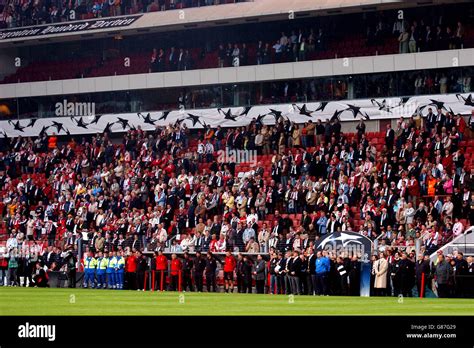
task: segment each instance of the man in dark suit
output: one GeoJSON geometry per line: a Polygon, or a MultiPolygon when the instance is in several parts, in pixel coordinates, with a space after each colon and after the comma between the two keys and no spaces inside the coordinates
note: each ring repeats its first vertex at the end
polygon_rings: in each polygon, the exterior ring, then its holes
{"type": "Polygon", "coordinates": [[[273,226],[272,233],[273,235],[277,235],[282,234],[283,230],[283,226],[280,225],[278,219],[276,219],[274,223],[274,228],[273,226]]]}
{"type": "Polygon", "coordinates": [[[285,294],[290,295],[292,290],[291,285],[291,273],[292,265],[294,260],[292,256],[292,252],[288,250],[287,249],[285,256],[286,261],[285,266],[284,272],[283,272],[285,276],[284,278],[285,290],[285,294]]]}
{"type": "Polygon", "coordinates": [[[414,284],[415,278],[415,265],[408,257],[407,253],[403,251],[402,257],[399,263],[399,267],[400,285],[402,295],[406,297],[412,297],[412,289],[414,284]]]}
{"type": "Polygon", "coordinates": [[[252,263],[246,255],[243,258],[243,266],[242,264],[243,270],[243,293],[252,293],[252,263]]]}
{"type": "Polygon", "coordinates": [[[439,134],[441,134],[442,130],[443,127],[445,126],[446,118],[442,112],[442,110],[440,109],[438,109],[435,121],[437,132],[439,134]]]}
{"type": "Polygon", "coordinates": [[[394,142],[395,138],[395,133],[390,124],[388,124],[386,133],[385,138],[386,145],[389,150],[391,150],[393,147],[394,142]]]}
{"type": "Polygon", "coordinates": [[[329,222],[328,220],[327,227],[327,233],[332,233],[336,232],[341,225],[339,221],[336,220],[336,216],[333,214],[332,213],[329,222]]]}
{"type": "Polygon", "coordinates": [[[193,260],[188,256],[190,255],[186,252],[184,253],[183,268],[182,267],[183,274],[182,287],[185,292],[189,287],[189,291],[193,292],[192,278],[191,273],[192,275],[192,271],[194,264],[193,260]]]}
{"type": "Polygon", "coordinates": [[[214,220],[211,225],[210,232],[211,235],[215,234],[218,238],[219,237],[221,228],[221,224],[219,223],[218,218],[217,216],[214,216],[214,220]]]}
{"type": "Polygon", "coordinates": [[[169,66],[168,67],[170,71],[174,71],[177,70],[178,56],[175,51],[175,47],[171,47],[170,53],[168,58],[168,62],[169,66]]]}
{"type": "Polygon", "coordinates": [[[348,196],[349,200],[349,205],[352,206],[359,200],[360,192],[359,188],[358,187],[351,184],[349,190],[348,196]]]}
{"type": "Polygon", "coordinates": [[[133,237],[133,241],[132,239],[131,246],[130,244],[132,250],[137,250],[137,251],[142,249],[142,243],[140,239],[139,238],[138,234],[134,234],[133,237]]]}
{"type": "Polygon", "coordinates": [[[217,292],[216,272],[217,268],[217,264],[216,259],[213,254],[209,251],[207,253],[205,268],[205,269],[207,292],[211,292],[211,286],[213,290],[213,292],[217,292]]]}
{"type": "Polygon", "coordinates": [[[57,229],[56,225],[52,220],[48,220],[46,227],[48,242],[48,246],[50,246],[54,245],[54,242],[56,238],[56,233],[57,229]]]}
{"type": "Polygon", "coordinates": [[[68,232],[74,232],[75,222],[73,217],[72,214],[68,214],[68,217],[66,221],[66,228],[68,232]]]}
{"type": "Polygon", "coordinates": [[[467,277],[469,274],[468,272],[469,266],[466,260],[465,260],[462,252],[458,251],[455,261],[456,266],[454,271],[455,279],[455,293],[456,297],[460,298],[464,297],[467,290],[466,283],[467,277]]]}
{"type": "Polygon", "coordinates": [[[166,209],[164,212],[163,217],[164,228],[167,230],[168,229],[170,225],[172,220],[173,220],[174,214],[172,207],[170,204],[167,204],[166,209]]]}
{"type": "Polygon", "coordinates": [[[401,148],[398,154],[398,163],[402,165],[405,169],[407,166],[407,162],[410,155],[409,151],[407,150],[406,149],[404,143],[403,145],[402,143],[401,148]]]}
{"type": "Polygon", "coordinates": [[[261,255],[259,254],[257,257],[257,261],[255,267],[255,272],[254,272],[256,283],[256,290],[258,294],[262,294],[264,293],[265,285],[266,265],[266,264],[261,255]]]}
{"type": "Polygon", "coordinates": [[[391,220],[386,208],[383,208],[381,213],[379,217],[377,219],[376,217],[377,222],[377,226],[380,230],[383,226],[384,229],[386,229],[388,225],[391,225],[391,220]]]}
{"type": "Polygon", "coordinates": [[[470,298],[474,298],[474,259],[472,256],[468,256],[466,262],[467,260],[468,267],[467,272],[469,276],[467,277],[466,282],[466,289],[467,291],[466,296],[470,298]]]}
{"type": "Polygon", "coordinates": [[[148,267],[146,255],[145,257],[140,250],[137,250],[136,254],[137,258],[136,260],[137,264],[137,286],[138,290],[142,290],[145,291],[145,273],[148,267]]]}
{"type": "Polygon", "coordinates": [[[420,254],[416,262],[415,267],[417,286],[418,295],[425,298],[427,285],[429,284],[429,277],[431,272],[430,265],[429,256],[424,257],[423,254],[420,254]],[[424,284],[424,287],[421,285],[424,284]]]}
{"type": "Polygon", "coordinates": [[[200,251],[196,251],[196,257],[194,261],[194,278],[197,292],[202,292],[203,290],[203,273],[206,268],[206,261],[202,256],[200,251]]]}
{"type": "Polygon", "coordinates": [[[214,171],[211,171],[211,173],[208,179],[208,186],[212,189],[216,187],[217,183],[217,181],[218,177],[216,175],[214,171]]]}
{"type": "Polygon", "coordinates": [[[315,253],[312,251],[308,256],[306,259],[307,265],[307,285],[308,293],[309,295],[313,295],[315,294],[316,284],[316,265],[315,261],[316,257],[315,253]]]}
{"type": "Polygon", "coordinates": [[[285,256],[282,252],[278,252],[278,262],[275,271],[277,275],[277,293],[280,294],[284,294],[286,293],[285,282],[285,274],[286,264],[287,260],[285,256]]]}
{"type": "Polygon", "coordinates": [[[247,199],[246,208],[247,214],[249,214],[252,208],[255,208],[255,202],[256,200],[254,196],[252,191],[249,188],[249,194],[247,199]]]}
{"type": "Polygon", "coordinates": [[[302,261],[299,255],[299,251],[295,250],[294,250],[291,264],[289,268],[289,274],[291,290],[291,294],[297,295],[301,294],[300,283],[300,278],[299,280],[301,270],[302,262],[302,261]]]}
{"type": "Polygon", "coordinates": [[[428,108],[428,113],[426,116],[426,126],[427,130],[431,135],[431,131],[434,127],[436,119],[436,115],[433,113],[432,108],[428,108]]]}
{"type": "Polygon", "coordinates": [[[399,197],[395,194],[393,189],[389,189],[389,194],[387,198],[387,205],[391,208],[393,208],[399,197]]]}

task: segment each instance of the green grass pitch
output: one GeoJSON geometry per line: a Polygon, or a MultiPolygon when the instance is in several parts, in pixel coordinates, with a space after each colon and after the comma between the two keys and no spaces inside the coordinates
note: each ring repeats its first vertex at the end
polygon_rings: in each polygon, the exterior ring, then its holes
{"type": "Polygon", "coordinates": [[[299,296],[273,295],[210,293],[151,292],[75,289],[6,288],[2,287],[0,291],[0,315],[36,316],[53,315],[151,315],[267,315],[403,315],[474,315],[474,299],[406,298],[402,299],[390,297],[383,298],[299,296]]]}

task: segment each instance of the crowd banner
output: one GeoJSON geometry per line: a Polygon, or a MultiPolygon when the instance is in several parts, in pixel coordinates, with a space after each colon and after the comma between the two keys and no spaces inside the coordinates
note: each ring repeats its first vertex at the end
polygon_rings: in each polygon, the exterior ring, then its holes
{"type": "Polygon", "coordinates": [[[371,268],[370,257],[374,249],[373,246],[373,242],[367,237],[358,233],[346,231],[341,232],[336,232],[329,234],[317,241],[315,247],[317,251],[326,251],[333,254],[337,257],[350,257],[357,256],[360,262],[360,267],[361,271],[360,276],[360,296],[366,297],[370,296],[370,288],[371,268]]]}
{"type": "Polygon", "coordinates": [[[51,34],[80,33],[93,30],[118,28],[122,29],[129,26],[138,20],[143,15],[139,14],[140,15],[135,15],[118,18],[100,18],[91,20],[77,21],[70,23],[57,23],[31,27],[6,29],[4,30],[0,30],[0,41],[10,39],[22,39],[26,38],[50,36],[51,34]]]}
{"type": "MultiPolygon", "coordinates": [[[[234,127],[245,126],[254,121],[260,122],[267,125],[273,125],[282,119],[301,124],[311,121],[313,122],[337,119],[341,121],[395,119],[402,117],[408,118],[417,115],[426,116],[430,108],[436,115],[439,109],[442,113],[451,112],[455,114],[470,115],[474,109],[472,94],[460,94],[434,95],[407,97],[399,97],[380,99],[368,99],[286,104],[264,105],[240,107],[199,109],[187,110],[183,108],[176,110],[115,114],[98,114],[95,107],[91,108],[81,105],[86,103],[70,103],[65,100],[62,104],[61,117],[30,119],[10,120],[0,121],[0,137],[24,137],[37,136],[43,134],[70,135],[125,132],[131,129],[153,130],[158,126],[166,126],[170,124],[183,124],[192,129],[200,129],[208,125],[212,127],[234,127]]],[[[16,115],[4,115],[11,118],[16,115]]]]}

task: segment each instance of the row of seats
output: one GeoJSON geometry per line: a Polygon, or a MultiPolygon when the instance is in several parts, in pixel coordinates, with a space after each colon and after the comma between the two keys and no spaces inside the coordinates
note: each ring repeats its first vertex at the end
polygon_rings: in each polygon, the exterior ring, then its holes
{"type": "MultiPolygon", "coordinates": [[[[145,53],[124,52],[121,56],[102,62],[100,53],[93,57],[70,60],[56,61],[45,61],[33,62],[25,67],[19,68],[15,73],[4,78],[0,83],[11,83],[66,79],[89,77],[109,76],[130,74],[149,73],[150,59],[152,47],[150,47],[150,51],[145,53]],[[130,67],[124,64],[124,57],[130,58],[130,67]]],[[[308,52],[306,60],[313,60],[332,59],[338,57],[346,57],[367,56],[379,54],[395,54],[398,50],[398,44],[391,39],[382,47],[366,47],[364,40],[348,36],[344,41],[329,44],[327,49],[323,52],[308,52]]],[[[216,50],[207,53],[201,59],[201,47],[189,48],[194,69],[200,69],[217,68],[218,54],[216,50]]],[[[248,44],[248,65],[256,64],[256,44],[248,44]]],[[[275,62],[273,50],[271,47],[272,56],[270,61],[275,62]]],[[[169,50],[164,54],[168,58],[169,50]]]]}

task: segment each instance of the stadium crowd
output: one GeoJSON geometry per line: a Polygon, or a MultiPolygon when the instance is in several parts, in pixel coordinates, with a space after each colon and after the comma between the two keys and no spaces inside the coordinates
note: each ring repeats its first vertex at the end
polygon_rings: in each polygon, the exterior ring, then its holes
{"type": "MultiPolygon", "coordinates": [[[[260,40],[253,43],[242,39],[237,42],[220,43],[217,49],[217,68],[225,67],[268,64],[275,63],[304,61],[308,59],[308,55],[314,52],[323,52],[327,50],[329,42],[341,40],[335,35],[328,36],[322,27],[311,28],[306,27],[286,31],[282,31],[278,39],[271,41],[260,40]],[[249,46],[253,46],[252,55],[249,54],[249,46]]],[[[424,25],[424,21],[416,19],[411,22],[405,21],[394,21],[393,26],[393,32],[389,30],[390,25],[381,21],[377,22],[376,29],[372,37],[372,26],[367,27],[368,35],[365,42],[366,47],[385,45],[393,35],[398,36],[399,46],[399,53],[411,53],[438,50],[458,49],[463,48],[465,32],[463,24],[459,21],[455,24],[455,28],[449,25],[442,26],[438,25],[435,30],[429,25],[424,25]]],[[[192,63],[188,48],[182,47],[178,49],[174,47],[153,49],[150,61],[150,71],[155,72],[184,70],[192,69],[192,63]]]]}
{"type": "Polygon", "coordinates": [[[0,2],[0,27],[12,28],[53,23],[67,22],[75,20],[107,17],[170,10],[223,4],[231,2],[242,2],[243,0],[233,0],[229,1],[221,0],[157,0],[153,1],[143,0],[99,0],[77,1],[44,0],[36,1],[20,1],[7,0],[0,2]]]}
{"type": "Polygon", "coordinates": [[[426,117],[400,118],[393,129],[387,124],[384,147],[379,152],[366,135],[364,121],[359,121],[356,134],[343,134],[338,119],[294,124],[281,117],[275,126],[268,126],[255,119],[248,126],[227,129],[207,127],[196,135],[182,123],[160,127],[149,133],[139,129],[127,131],[120,144],[107,133],[85,138],[68,137],[63,144],[54,134],[30,138],[1,138],[0,171],[1,213],[9,236],[0,264],[2,275],[6,272],[9,285],[18,285],[18,277],[39,276],[38,284],[44,285],[42,270],[73,272],[84,269],[84,286],[105,286],[106,279],[111,279],[108,287],[143,289],[147,270],[162,271],[155,279],[156,288],[163,288],[161,274],[171,289],[190,288],[190,275],[197,290],[202,290],[204,278],[208,291],[216,291],[218,262],[223,264],[225,289],[233,289],[234,270],[239,291],[246,292],[255,279],[257,292],[269,291],[280,293],[355,294],[358,287],[358,260],[338,255],[315,253],[315,242],[334,231],[356,231],[376,242],[376,254],[372,259],[374,295],[405,293],[409,297],[413,285],[422,277],[435,276],[439,296],[465,296],[466,286],[461,280],[473,272],[472,259],[465,260],[462,254],[441,256],[436,264],[426,264],[426,258],[474,223],[474,168],[466,166],[461,141],[470,138],[462,116],[432,107],[426,117]],[[223,149],[252,151],[271,158],[271,165],[264,167],[260,161],[252,171],[236,172],[236,163],[219,161],[218,151],[223,149]],[[197,259],[186,257],[182,262],[176,254],[199,252],[197,259]],[[164,262],[162,252],[173,253],[168,280],[168,261],[164,262]],[[228,261],[212,256],[227,251],[228,261]],[[416,240],[421,244],[420,255],[415,255],[416,240]],[[231,253],[239,253],[238,260],[230,261],[231,253]],[[155,252],[155,258],[151,259],[146,255],[155,252]],[[263,257],[271,257],[267,265],[263,257]]]}

